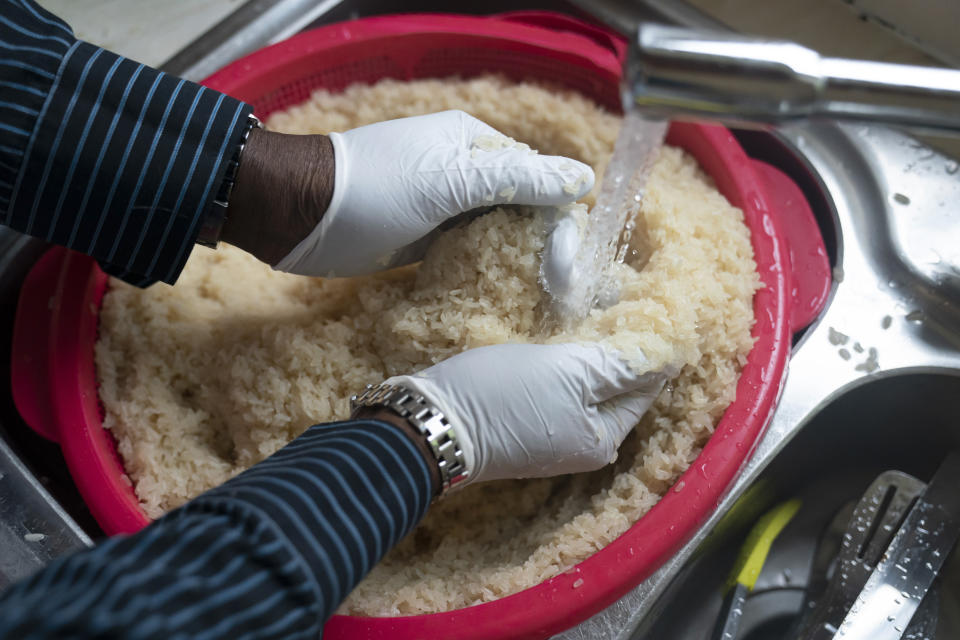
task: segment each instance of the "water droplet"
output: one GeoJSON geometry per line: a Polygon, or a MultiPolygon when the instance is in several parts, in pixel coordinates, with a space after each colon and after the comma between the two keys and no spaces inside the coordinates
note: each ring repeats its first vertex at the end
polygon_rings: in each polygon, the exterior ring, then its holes
{"type": "Polygon", "coordinates": [[[948,161],[945,166],[945,170],[947,174],[952,175],[957,173],[958,169],[960,169],[960,165],[955,161],[948,161]]]}
{"type": "Polygon", "coordinates": [[[838,331],[832,327],[829,327],[828,334],[828,339],[831,344],[836,345],[842,345],[846,344],[849,340],[849,336],[838,331]]]}

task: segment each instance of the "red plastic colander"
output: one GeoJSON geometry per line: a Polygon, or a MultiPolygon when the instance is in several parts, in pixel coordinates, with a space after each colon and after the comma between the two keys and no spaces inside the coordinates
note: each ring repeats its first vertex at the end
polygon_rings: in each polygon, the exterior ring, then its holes
{"type": "MultiPolygon", "coordinates": [[[[817,226],[800,190],[778,170],[747,157],[730,132],[720,127],[674,123],[666,141],[693,154],[729,200],[744,211],[764,287],[754,297],[756,342],[738,383],[737,394],[702,453],[679,481],[684,491],[669,491],[652,510],[615,541],[567,572],[517,594],[492,602],[441,614],[388,618],[334,616],[325,627],[325,638],[456,638],[460,640],[500,638],[543,638],[569,627],[604,609],[653,572],[686,541],[713,510],[752,449],[772,414],[785,372],[793,331],[806,326],[823,308],[830,286],[829,266],[817,226]]],[[[338,90],[356,82],[501,73],[518,80],[539,79],[575,89],[614,111],[619,109],[619,79],[625,44],[614,35],[559,14],[530,12],[489,17],[410,15],[370,18],[322,27],[246,56],[209,78],[206,85],[252,103],[261,117],[305,100],[316,87],[338,90]]],[[[90,258],[62,249],[53,249],[34,267],[23,288],[15,326],[12,374],[15,402],[25,420],[40,434],[60,443],[76,485],[106,533],[134,532],[147,524],[109,433],[103,428],[93,358],[100,304],[109,281],[90,258]]]]}

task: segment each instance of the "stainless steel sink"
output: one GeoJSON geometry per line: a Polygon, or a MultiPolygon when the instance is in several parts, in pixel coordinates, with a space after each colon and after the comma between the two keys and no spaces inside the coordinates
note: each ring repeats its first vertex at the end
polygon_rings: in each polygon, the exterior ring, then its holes
{"type": "Polygon", "coordinates": [[[5,336],[0,345],[0,589],[43,566],[59,555],[92,544],[89,533],[97,535],[97,527],[73,485],[58,447],[34,434],[20,419],[15,410],[10,393],[9,370],[10,338],[17,297],[22,281],[31,266],[46,248],[44,243],[18,235],[0,226],[0,335],[5,336]],[[77,521],[87,526],[86,531],[77,521]]]}
{"type": "MultiPolygon", "coordinates": [[[[893,466],[923,477],[933,469],[947,448],[960,445],[960,245],[960,174],[955,163],[907,135],[889,129],[816,123],[775,132],[736,132],[749,154],[780,167],[800,185],[816,213],[834,269],[834,289],[822,317],[798,337],[778,408],[754,454],[718,508],[676,556],[612,607],[556,637],[623,640],[633,637],[685,637],[653,635],[658,611],[674,611],[670,600],[685,587],[683,577],[699,570],[699,558],[710,557],[710,534],[742,493],[765,473],[784,494],[826,485],[861,491],[871,473],[893,466]]],[[[431,2],[403,4],[370,1],[330,3],[331,9],[320,21],[401,10],[430,10],[431,2]]],[[[80,506],[60,519],[64,530],[74,532],[73,544],[51,550],[44,558],[90,543],[74,522],[84,517],[80,506]]],[[[457,11],[488,11],[543,7],[536,2],[510,6],[468,4],[457,11]]],[[[0,271],[4,290],[16,289],[23,274],[20,267],[0,271]]],[[[67,488],[51,503],[50,493],[38,492],[45,512],[71,500],[67,488]]],[[[663,0],[648,0],[641,15],[665,15],[663,0]]],[[[0,432],[17,422],[6,404],[0,407],[0,432]]],[[[38,443],[31,441],[17,452],[49,456],[38,443]]],[[[682,22],[696,27],[696,14],[672,12],[682,22]]],[[[636,2],[618,1],[635,17],[636,2]]],[[[840,498],[827,489],[817,489],[826,499],[840,498]]],[[[33,567],[45,561],[34,556],[33,567]]]]}
{"type": "MultiPolygon", "coordinates": [[[[819,536],[844,503],[857,500],[876,475],[888,469],[899,469],[925,481],[929,479],[947,451],[960,449],[960,377],[933,373],[906,373],[871,380],[837,397],[798,434],[753,482],[752,487],[720,523],[715,534],[707,538],[661,600],[661,605],[650,610],[634,637],[649,640],[709,637],[721,600],[722,586],[754,517],[778,501],[798,496],[803,500],[802,508],[774,544],[751,598],[746,602],[739,640],[771,640],[783,638],[800,607],[819,536]]],[[[939,595],[940,614],[936,638],[959,637],[960,563],[948,560],[939,595]]]]}

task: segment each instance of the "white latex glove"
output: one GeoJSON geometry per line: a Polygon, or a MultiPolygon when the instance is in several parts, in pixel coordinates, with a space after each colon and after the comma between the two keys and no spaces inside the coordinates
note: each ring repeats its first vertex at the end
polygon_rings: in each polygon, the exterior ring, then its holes
{"type": "Polygon", "coordinates": [[[331,277],[366,274],[420,259],[425,246],[410,246],[453,216],[475,208],[498,204],[563,205],[582,197],[594,186],[594,173],[588,165],[564,157],[539,155],[466,113],[456,110],[377,123],[330,136],[335,152],[335,186],[330,206],[315,229],[273,268],[297,274],[331,277]]]}
{"type": "Polygon", "coordinates": [[[387,383],[406,385],[422,394],[446,415],[452,425],[463,449],[470,474],[467,483],[509,478],[542,477],[598,469],[615,459],[617,448],[656,398],[666,378],[662,373],[650,373],[639,377],[616,355],[597,345],[530,345],[506,344],[469,350],[414,375],[393,377],[387,383]]]}

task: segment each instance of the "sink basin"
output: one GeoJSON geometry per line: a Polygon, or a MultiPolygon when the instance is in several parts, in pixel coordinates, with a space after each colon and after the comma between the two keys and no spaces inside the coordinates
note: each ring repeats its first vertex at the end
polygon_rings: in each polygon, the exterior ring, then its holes
{"type": "MultiPolygon", "coordinates": [[[[960,375],[932,374],[904,374],[868,382],[841,395],[822,410],[778,455],[751,485],[703,544],[693,559],[635,633],[634,639],[708,638],[720,607],[722,587],[746,534],[758,514],[782,500],[799,496],[803,502],[800,511],[775,541],[755,589],[744,608],[743,621],[737,640],[780,640],[788,632],[802,601],[819,535],[844,503],[857,500],[873,479],[885,470],[897,469],[927,482],[948,451],[960,449],[960,375]]],[[[937,638],[960,638],[960,562],[954,553],[941,576],[937,638]]]]}

